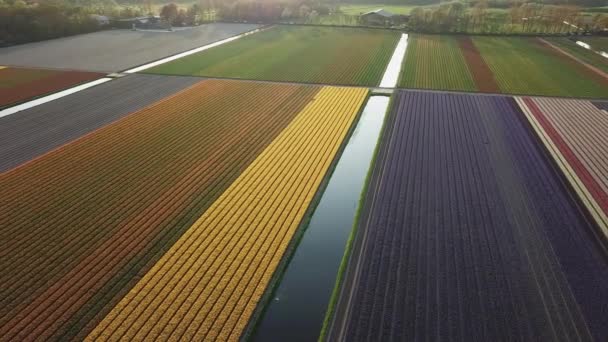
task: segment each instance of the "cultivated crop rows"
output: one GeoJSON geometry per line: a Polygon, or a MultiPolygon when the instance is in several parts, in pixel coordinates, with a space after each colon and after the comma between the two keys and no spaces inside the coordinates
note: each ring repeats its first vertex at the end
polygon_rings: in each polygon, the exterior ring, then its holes
{"type": "Polygon", "coordinates": [[[608,112],[608,101],[593,101],[592,103],[599,109],[604,111],[608,112]]]}
{"type": "Polygon", "coordinates": [[[605,134],[608,127],[608,116],[601,110],[601,106],[584,100],[574,100],[543,98],[532,98],[524,97],[517,100],[533,127],[568,179],[575,190],[589,209],[602,230],[604,235],[608,238],[608,139],[605,134]]]}
{"type": "Polygon", "coordinates": [[[377,86],[391,57],[400,35],[396,32],[390,32],[379,30],[279,26],[200,53],[185,57],[170,63],[165,64],[145,71],[152,73],[180,75],[192,75],[248,79],[358,85],[377,86]]]}
{"type": "Polygon", "coordinates": [[[10,115],[0,118],[0,173],[4,172],[105,125],[119,119],[132,112],[142,108],[180,90],[192,85],[200,80],[194,78],[176,77],[167,77],[151,75],[131,75],[50,102],[21,112],[17,115],[10,115]]]}
{"type": "MultiPolygon", "coordinates": [[[[0,175],[0,240],[9,243],[1,248],[0,295],[0,336],[8,340],[21,340],[35,337],[43,339],[83,338],[153,264],[212,204],[311,101],[320,89],[312,87],[215,81],[202,81],[174,95],[138,111],[24,165],[0,175]]],[[[356,100],[365,94],[330,97],[338,103],[349,102],[351,107],[338,107],[342,112],[318,112],[318,116],[327,115],[323,128],[338,129],[327,120],[348,115],[352,118],[356,100]]],[[[341,135],[335,133],[333,142],[337,144],[341,135]]],[[[307,183],[309,191],[315,186],[307,183]]]]}
{"type": "Polygon", "coordinates": [[[329,338],[333,340],[395,340],[399,341],[442,340],[474,341],[523,340],[601,340],[608,335],[608,316],[602,314],[608,301],[608,270],[604,252],[593,233],[594,227],[564,187],[558,172],[546,158],[543,150],[528,129],[528,123],[513,98],[504,97],[412,92],[399,92],[395,100],[364,201],[354,244],[329,338]]]}
{"type": "Polygon", "coordinates": [[[459,37],[458,42],[463,55],[474,80],[476,86],[479,91],[484,92],[497,93],[501,92],[500,88],[495,79],[491,69],[489,67],[485,62],[471,38],[472,37],[464,36],[463,37],[459,37]]]}
{"type": "Polygon", "coordinates": [[[237,340],[240,336],[268,284],[294,233],[301,221],[331,163],[351,126],[367,94],[366,89],[324,87],[290,124],[187,231],[105,318],[87,339],[131,339],[237,340]]]}
{"type": "Polygon", "coordinates": [[[608,81],[603,81],[596,75],[591,74],[584,66],[558,53],[535,38],[481,37],[475,37],[473,41],[487,64],[493,72],[495,78],[501,89],[505,93],[556,96],[602,98],[608,97],[608,81]]]}
{"type": "MultiPolygon", "coordinates": [[[[608,98],[608,80],[601,72],[607,64],[606,59],[592,52],[584,51],[575,55],[580,61],[567,56],[537,38],[465,36],[460,37],[433,35],[411,35],[402,68],[399,86],[407,88],[424,88],[431,89],[538,95],[598,98],[608,98]],[[600,71],[599,73],[584,65],[581,62],[597,67],[600,71]]],[[[550,42],[562,42],[558,39],[550,42]]]]}
{"type": "Polygon", "coordinates": [[[54,92],[89,81],[102,77],[104,74],[88,72],[45,70],[46,69],[34,69],[7,67],[4,67],[0,69],[0,108],[28,100],[45,94],[54,92]]]}
{"type": "Polygon", "coordinates": [[[590,64],[594,66],[607,73],[608,73],[608,58],[604,57],[596,52],[586,49],[578,45],[573,41],[567,38],[545,38],[546,40],[578,58],[585,62],[590,64]]]}
{"type": "Polygon", "coordinates": [[[424,35],[411,35],[409,40],[399,85],[400,87],[413,88],[423,88],[449,90],[454,90],[475,91],[477,88],[458,44],[457,38],[452,36],[424,35]]]}
{"type": "MultiPolygon", "coordinates": [[[[236,341],[249,335],[297,241],[293,237],[306,226],[325,180],[354,126],[369,89],[328,85],[378,86],[401,34],[394,30],[278,25],[252,35],[133,74],[0,118],[0,341],[59,340],[151,340],[236,341]],[[243,82],[229,78],[280,82],[243,82]]],[[[608,137],[608,80],[604,60],[566,40],[516,37],[411,35],[399,79],[400,87],[521,94],[517,97],[395,90],[347,254],[323,331],[330,340],[604,341],[608,335],[608,258],[608,137]],[[589,100],[531,97],[527,95],[585,97],[589,100]]],[[[94,71],[122,65],[126,68],[258,27],[253,24],[211,24],[164,34],[170,42],[152,32],[106,32],[39,43],[7,49],[0,58],[71,65],[90,65],[94,71]],[[61,49],[71,44],[82,43],[82,55],[61,49]],[[98,38],[123,49],[99,49],[98,38]],[[133,53],[123,59],[113,57],[128,46],[133,53]]],[[[0,67],[0,109],[104,76],[100,73],[0,67]]]]}

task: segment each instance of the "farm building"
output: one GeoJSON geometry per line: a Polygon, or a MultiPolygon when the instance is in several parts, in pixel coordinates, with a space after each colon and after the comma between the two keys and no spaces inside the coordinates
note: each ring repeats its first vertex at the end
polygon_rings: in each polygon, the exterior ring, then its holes
{"type": "Polygon", "coordinates": [[[378,9],[373,11],[367,12],[360,15],[360,21],[365,24],[369,25],[380,26],[389,26],[396,25],[406,22],[409,16],[395,14],[391,12],[387,11],[383,9],[378,9]]]}
{"type": "Polygon", "coordinates": [[[170,24],[158,16],[142,16],[144,17],[139,17],[124,19],[119,19],[114,21],[113,26],[120,28],[124,28],[128,29],[132,28],[145,29],[170,29],[170,24]]]}
{"type": "Polygon", "coordinates": [[[91,17],[90,18],[94,20],[98,23],[99,26],[106,26],[110,24],[110,20],[109,17],[103,15],[93,14],[89,16],[91,17]]]}

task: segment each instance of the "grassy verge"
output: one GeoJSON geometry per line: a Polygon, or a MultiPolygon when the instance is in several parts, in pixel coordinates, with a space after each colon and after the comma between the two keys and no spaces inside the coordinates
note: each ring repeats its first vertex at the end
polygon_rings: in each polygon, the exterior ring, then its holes
{"type": "Polygon", "coordinates": [[[338,299],[340,294],[345,273],[352,251],[353,244],[358,231],[360,217],[365,203],[365,199],[376,163],[380,148],[382,139],[384,139],[384,135],[394,100],[394,96],[392,96],[387,107],[387,111],[385,114],[384,122],[377,141],[373,156],[370,162],[370,166],[365,181],[364,186],[361,192],[358,206],[353,224],[351,233],[347,241],[343,257],[339,267],[335,284],[330,298],[318,341],[324,341],[329,329],[334,316],[338,299]]]}

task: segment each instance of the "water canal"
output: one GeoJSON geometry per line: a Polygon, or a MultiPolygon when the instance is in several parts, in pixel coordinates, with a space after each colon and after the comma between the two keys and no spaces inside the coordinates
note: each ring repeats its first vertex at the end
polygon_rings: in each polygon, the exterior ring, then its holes
{"type": "Polygon", "coordinates": [[[336,279],[337,274],[352,227],[359,200],[381,130],[389,103],[389,96],[371,96],[361,115],[360,119],[341,156],[307,228],[282,278],[256,328],[251,340],[256,341],[316,341],[320,332],[327,307],[336,279]]]}

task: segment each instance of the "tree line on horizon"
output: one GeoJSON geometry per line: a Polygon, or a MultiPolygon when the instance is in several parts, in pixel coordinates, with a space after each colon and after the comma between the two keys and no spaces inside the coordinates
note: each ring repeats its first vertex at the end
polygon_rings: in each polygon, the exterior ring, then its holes
{"type": "MultiPolygon", "coordinates": [[[[99,23],[93,19],[92,14],[105,15],[116,19],[150,15],[160,15],[162,19],[175,26],[194,25],[217,20],[240,22],[258,22],[262,23],[285,22],[315,22],[311,18],[341,15],[340,7],[344,2],[337,0],[198,0],[166,4],[161,6],[153,0],[46,0],[0,0],[0,46],[5,46],[66,36],[100,30],[99,23]]],[[[602,30],[608,27],[608,15],[601,13],[583,16],[580,8],[565,0],[544,0],[540,3],[520,0],[475,0],[440,2],[436,0],[403,0],[404,3],[427,4],[423,7],[417,7],[412,10],[406,29],[417,32],[442,33],[577,33],[602,30]],[[495,8],[505,9],[500,13],[493,12],[495,8]]],[[[576,3],[595,4],[598,0],[577,0],[576,3]]],[[[359,2],[372,2],[372,0],[348,0],[348,3],[359,2]]],[[[382,0],[383,5],[396,0],[382,0]]],[[[361,25],[357,20],[352,20],[353,25],[361,25]]]]}
{"type": "Polygon", "coordinates": [[[433,7],[416,7],[410,13],[409,26],[413,31],[435,33],[537,33],[543,34],[548,33],[572,33],[597,32],[608,27],[608,16],[600,13],[590,16],[583,15],[581,7],[571,5],[563,5],[532,3],[516,0],[510,2],[510,7],[506,8],[506,12],[494,13],[487,0],[477,0],[472,6],[467,8],[462,2],[452,2],[433,7]]]}

